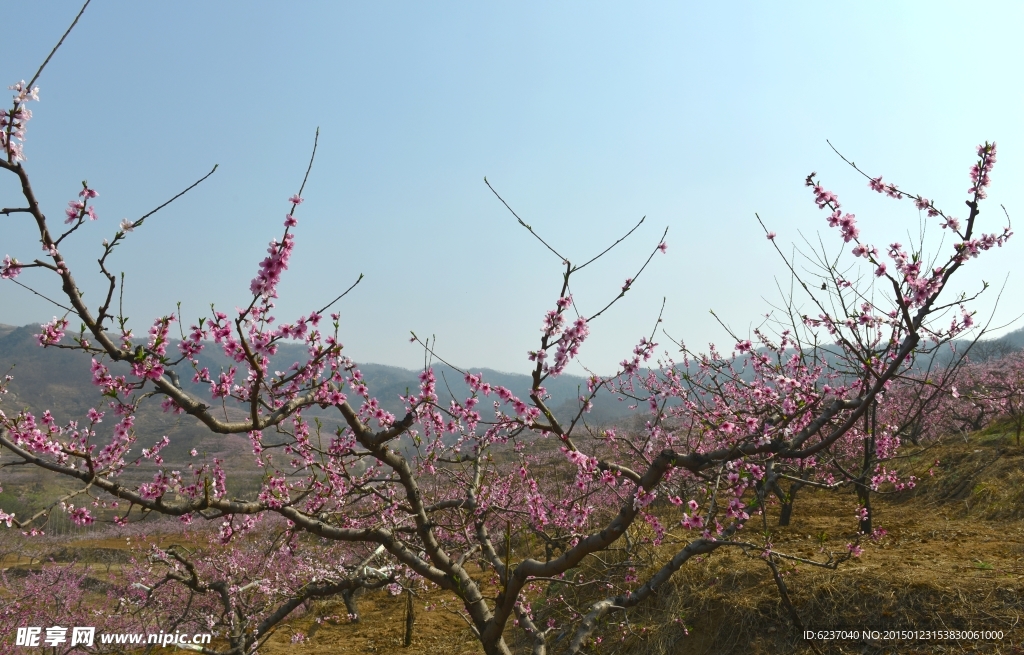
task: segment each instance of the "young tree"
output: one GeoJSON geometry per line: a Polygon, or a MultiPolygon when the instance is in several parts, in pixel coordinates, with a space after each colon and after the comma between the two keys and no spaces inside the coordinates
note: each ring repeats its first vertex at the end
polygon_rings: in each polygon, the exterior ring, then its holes
{"type": "MultiPolygon", "coordinates": [[[[400,418],[386,411],[340,343],[338,312],[324,317],[336,300],[290,323],[270,319],[279,281],[291,258],[305,180],[292,198],[280,238],[272,240],[240,310],[199,318],[173,344],[169,331],[185,319],[173,311],[155,320],[141,340],[112,304],[119,285],[107,259],[153,212],[135,221],[125,220],[100,252],[99,269],[109,284],[98,306],[87,306],[60,246],[95,217],[96,191],[86,184],[67,208],[64,231],[55,231],[36,198],[22,154],[29,102],[36,99],[35,79],[15,85],[14,106],[2,115],[4,168],[19,184],[24,201],[2,213],[34,221],[47,256],[27,263],[5,256],[0,276],[11,279],[30,266],[51,272],[67,304],[67,313],[42,327],[40,346],[75,349],[92,358],[93,379],[117,421],[111,435],[102,430],[100,410],[67,424],[23,410],[0,415],[0,445],[12,460],[75,481],[94,508],[62,504],[75,522],[94,522],[96,507],[119,511],[117,522],[130,522],[138,511],[218,521],[226,544],[262,529],[274,517],[287,521],[300,549],[345,542],[383,548],[399,568],[456,595],[485,653],[509,653],[509,624],[519,627],[535,653],[544,653],[556,632],[570,653],[580,652],[604,616],[634,606],[652,595],[690,558],[728,546],[760,552],[775,574],[779,554],[770,543],[736,538],[754,508],[750,495],[768,467],[828,476],[815,462],[838,458],[847,441],[864,442],[854,430],[869,419],[879,398],[927,351],[972,325],[964,295],[948,300],[950,279],[972,258],[1005,241],[1011,233],[980,234],[979,212],[996,154],[995,144],[978,146],[966,218],[961,223],[924,198],[865,175],[874,190],[910,200],[951,234],[954,247],[939,260],[918,245],[891,244],[883,253],[861,238],[856,220],[811,174],[806,181],[844,249],[838,257],[816,252],[816,278],[804,280],[793,261],[783,259],[816,310],[806,315],[793,306],[786,329],[736,339],[732,355],[685,353],[681,363],[666,356],[652,369],[656,333],[643,337],[611,377],[591,376],[574,416],[561,420],[549,405],[544,383],[562,374],[589,336],[592,325],[634,284],[656,253],[665,251],[664,235],[648,258],[599,311],[584,315],[570,291],[570,280],[611,249],[575,265],[518,219],[562,263],[561,289],[543,318],[537,349],[529,353],[532,384],[518,393],[465,370],[468,395],[441,403],[434,368],[424,368],[419,389],[403,398],[406,412],[400,418]],[[159,457],[167,438],[140,454],[157,467],[152,481],[134,485],[121,478],[136,439],[136,417],[141,404],[156,396],[165,410],[189,415],[216,434],[246,434],[264,481],[255,498],[231,498],[224,462],[195,460],[187,473],[165,470],[159,457]],[[626,540],[643,525],[658,545],[670,533],[682,546],[656,564],[650,577],[618,576],[610,596],[592,602],[566,624],[534,611],[534,602],[555,588],[589,583],[584,564],[597,580],[611,574],[596,557],[626,540]],[[585,415],[600,392],[633,398],[650,412],[640,433],[590,431],[585,415]],[[309,355],[285,371],[271,370],[270,359],[287,339],[303,342],[309,355]],[[230,419],[181,385],[184,376],[209,388],[210,399],[244,408],[244,417],[230,419]],[[205,348],[219,348],[234,365],[212,373],[197,358],[205,348]],[[331,434],[314,418],[314,411],[334,411],[342,425],[331,434]],[[559,485],[553,472],[569,466],[573,482],[559,485]],[[680,508],[669,525],[659,497],[680,508]],[[76,336],[66,338],[71,317],[82,325],[76,336]],[[869,267],[874,276],[857,277],[857,264],[869,267]]],[[[195,562],[167,550],[168,582],[196,591],[222,584],[188,569],[195,562]]],[[[234,652],[246,652],[260,637],[231,622],[234,652]]],[[[24,518],[0,513],[0,520],[27,531],[45,516],[24,518]]],[[[299,580],[272,590],[281,599],[314,585],[313,573],[304,587],[299,580]]],[[[234,596],[223,601],[225,609],[240,606],[234,596]]],[[[854,540],[844,557],[860,551],[854,540]]],[[[833,567],[841,557],[817,563],[833,567]]]]}

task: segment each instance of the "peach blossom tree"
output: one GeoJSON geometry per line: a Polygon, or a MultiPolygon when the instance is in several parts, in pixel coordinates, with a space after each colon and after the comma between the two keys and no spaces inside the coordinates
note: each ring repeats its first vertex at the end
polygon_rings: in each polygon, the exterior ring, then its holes
{"type": "MultiPolygon", "coordinates": [[[[396,572],[455,594],[467,623],[488,654],[506,654],[519,642],[539,654],[551,647],[577,654],[589,643],[602,620],[651,598],[688,560],[727,547],[764,558],[787,600],[777,564],[785,559],[832,567],[861,552],[856,537],[842,551],[814,561],[777,551],[767,537],[742,532],[751,517],[765,518],[766,474],[828,485],[844,458],[899,446],[874,423],[875,408],[910,372],[916,359],[972,326],[971,299],[951,288],[951,279],[971,260],[1010,238],[1009,227],[985,234],[980,214],[997,152],[993,142],[978,146],[962,221],[926,198],[864,173],[870,189],[910,202],[948,235],[946,251],[926,251],[927,243],[876,245],[813,173],[805,181],[832,234],[835,252],[808,253],[814,274],[782,256],[813,312],[790,305],[789,324],[733,336],[726,352],[693,353],[680,343],[681,357],[659,351],[657,330],[638,339],[612,375],[590,375],[572,417],[557,416],[544,385],[562,374],[585,345],[591,332],[666,246],[663,234],[635,274],[587,315],[569,282],[612,249],[577,265],[517,217],[562,266],[559,287],[540,323],[538,345],[524,359],[532,381],[527,389],[509,389],[471,371],[461,371],[467,393],[443,402],[435,368],[425,366],[399,417],[389,412],[341,345],[339,297],[291,321],[274,320],[275,300],[297,238],[306,179],[290,199],[280,234],[271,241],[239,308],[189,321],[171,308],[139,337],[114,303],[120,284],[107,262],[155,212],[120,223],[99,250],[98,267],[107,290],[94,306],[86,302],[61,248],[67,240],[85,233],[99,217],[97,190],[84,183],[57,222],[48,218],[33,188],[23,152],[30,103],[39,99],[34,79],[14,85],[12,107],[1,114],[3,170],[16,179],[22,198],[1,213],[36,225],[45,256],[32,260],[5,255],[0,276],[12,280],[29,267],[49,272],[64,313],[42,327],[37,339],[41,347],[74,349],[91,360],[92,379],[102,400],[80,419],[61,424],[50,414],[8,409],[0,417],[4,465],[30,466],[77,483],[78,489],[32,517],[0,513],[0,520],[27,533],[41,530],[50,511],[63,511],[79,525],[107,519],[125,525],[148,513],[215,523],[222,544],[239,543],[281,521],[298,551],[329,552],[334,543],[383,552],[396,572]],[[136,452],[138,409],[157,400],[165,411],[190,417],[214,434],[245,434],[262,481],[255,496],[240,499],[229,494],[229,466],[194,454],[186,471],[169,470],[160,456],[170,439],[136,452]],[[601,393],[629,400],[643,416],[642,427],[591,429],[586,413],[601,393]],[[636,555],[638,530],[647,535],[647,574],[600,557],[618,548],[636,555]],[[303,344],[305,357],[282,372],[269,364],[286,341],[303,344]],[[130,483],[122,473],[136,461],[155,469],[150,481],[130,483]],[[215,348],[231,361],[224,370],[210,372],[198,356],[215,348]],[[329,412],[340,421],[336,430],[324,429],[315,412],[329,412]],[[214,407],[220,403],[245,410],[232,419],[214,407]],[[572,596],[563,590],[590,587],[595,593],[572,596]],[[182,378],[206,390],[201,395],[183,387],[182,378]]],[[[157,554],[168,571],[161,585],[178,585],[226,607],[238,607],[245,585],[219,581],[178,549],[157,554]]],[[[290,580],[264,592],[284,599],[273,611],[281,621],[305,588],[337,593],[368,582],[359,568],[326,573],[314,566],[292,568],[307,580],[290,580]]],[[[233,653],[247,653],[260,643],[259,626],[230,623],[233,653]]],[[[136,580],[148,590],[158,583],[136,580]]]]}

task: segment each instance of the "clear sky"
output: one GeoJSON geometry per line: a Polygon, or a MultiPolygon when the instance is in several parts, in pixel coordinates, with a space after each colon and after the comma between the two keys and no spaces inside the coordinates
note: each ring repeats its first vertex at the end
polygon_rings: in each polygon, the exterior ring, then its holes
{"type": "MultiPolygon", "coordinates": [[[[532,227],[573,262],[588,260],[646,215],[644,226],[607,258],[581,272],[573,287],[580,310],[591,313],[617,293],[669,227],[667,255],[659,255],[621,303],[597,322],[579,360],[600,372],[610,372],[652,326],[665,296],[665,328],[697,349],[730,341],[708,310],[743,334],[777,301],[776,279],[786,283],[786,270],[754,219],[757,211],[785,246],[820,232],[834,253],[839,244],[802,181],[813,169],[859,218],[864,237],[880,246],[918,232],[918,210],[869,192],[864,181],[830,150],[826,138],[868,171],[928,197],[961,218],[975,146],[988,138],[1000,144],[984,231],[1001,229],[1000,203],[1024,222],[1023,3],[640,3],[138,2],[95,0],[43,75],[26,142],[27,166],[48,215],[57,222],[84,178],[98,191],[98,222],[86,225],[64,250],[92,306],[100,301],[96,257],[123,217],[137,218],[219,164],[216,175],[132,233],[112,261],[128,277],[124,303],[138,333],[180,301],[186,318],[247,303],[248,286],[301,181],[317,126],[321,142],[299,216],[294,260],[281,285],[277,317],[290,320],[327,302],[362,273],[367,277],[341,304],[344,344],[356,360],[417,367],[423,352],[408,342],[409,331],[437,336],[438,351],[455,364],[525,372],[527,350],[536,348],[543,312],[554,305],[560,283],[561,263],[521,228],[483,183],[484,175],[532,227]]],[[[77,1],[21,2],[4,29],[3,84],[30,77],[77,12],[77,1]]],[[[957,285],[971,292],[985,279],[999,286],[1010,273],[996,322],[1024,312],[1022,233],[1001,250],[972,261],[957,285]]],[[[46,320],[59,311],[7,281],[0,285],[0,323],[21,324],[46,320]]],[[[37,256],[37,238],[24,214],[1,218],[0,251],[27,261],[37,256]]],[[[54,279],[31,270],[18,278],[44,292],[60,293],[54,279]]],[[[12,175],[0,175],[0,206],[18,202],[12,175]]],[[[990,313],[995,292],[978,309],[990,313]]]]}

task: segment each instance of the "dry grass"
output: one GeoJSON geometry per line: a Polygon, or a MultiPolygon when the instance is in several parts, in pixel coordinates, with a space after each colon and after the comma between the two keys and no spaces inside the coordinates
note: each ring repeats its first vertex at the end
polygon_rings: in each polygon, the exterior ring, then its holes
{"type": "MultiPolygon", "coordinates": [[[[313,655],[369,653],[421,653],[433,655],[476,655],[482,652],[476,639],[470,633],[464,620],[454,613],[440,608],[425,612],[423,599],[416,600],[416,621],[412,646],[403,648],[406,602],[403,596],[394,597],[382,592],[364,594],[359,600],[359,609],[364,618],[356,624],[348,621],[344,604],[340,602],[322,602],[315,604],[311,612],[280,630],[260,652],[269,655],[283,655],[287,653],[299,653],[313,655]],[[306,636],[305,643],[295,644],[290,640],[297,631],[306,636]]],[[[439,601],[438,594],[429,594],[430,600],[439,601]]],[[[449,605],[455,599],[451,595],[449,605]]]]}
{"type": "MultiPolygon", "coordinates": [[[[952,440],[928,450],[910,463],[922,473],[922,481],[913,492],[875,497],[875,522],[889,533],[877,543],[863,542],[865,554],[833,571],[802,565],[786,567],[784,581],[805,627],[817,629],[1003,630],[1003,640],[931,641],[873,641],[864,639],[813,643],[822,654],[945,653],[1024,653],[1024,451],[998,430],[990,430],[965,440],[952,440]],[[926,473],[938,459],[933,478],[926,473]]],[[[594,654],[667,655],[813,653],[781,605],[777,588],[765,563],[753,553],[723,549],[684,566],[656,598],[625,613],[611,615],[585,651],[594,654]]],[[[443,607],[459,608],[455,596],[432,589],[416,598],[416,623],[412,647],[402,648],[406,599],[372,591],[360,597],[361,623],[349,623],[342,602],[318,602],[308,612],[284,625],[261,652],[267,655],[301,654],[410,653],[429,655],[475,655],[482,652],[461,617],[443,607]],[[307,640],[293,645],[292,636],[300,631],[307,640]]],[[[803,490],[797,499],[791,527],[778,528],[772,515],[768,527],[777,551],[821,559],[821,549],[841,552],[853,536],[855,500],[853,494],[803,490]]],[[[741,538],[759,540],[760,524],[752,519],[741,538]]],[[[114,539],[94,544],[83,541],[75,547],[124,547],[114,539]]],[[[550,651],[557,654],[568,640],[552,642],[550,651]]],[[[664,545],[655,561],[663,561],[672,546],[664,545]]],[[[529,652],[523,643],[516,650],[529,652]]]]}

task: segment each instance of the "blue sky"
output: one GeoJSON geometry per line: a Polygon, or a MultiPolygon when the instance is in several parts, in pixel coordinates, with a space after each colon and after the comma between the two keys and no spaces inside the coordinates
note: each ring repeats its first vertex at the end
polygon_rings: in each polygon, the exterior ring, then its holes
{"type": "MultiPolygon", "coordinates": [[[[528,223],[573,262],[589,259],[646,215],[644,226],[599,265],[583,270],[572,288],[585,313],[603,306],[640,265],[668,225],[668,254],[658,256],[622,302],[597,322],[579,360],[596,371],[609,372],[652,327],[664,296],[666,330],[696,349],[731,341],[708,312],[712,309],[737,332],[746,333],[779,297],[775,280],[787,284],[786,270],[753,217],[757,211],[785,246],[820,232],[834,253],[840,244],[802,181],[813,169],[857,216],[867,240],[880,246],[918,232],[918,211],[877,195],[832,152],[826,139],[869,171],[929,197],[961,218],[976,143],[996,139],[1000,149],[983,230],[1001,229],[1000,202],[1016,217],[1024,210],[1020,181],[1024,171],[1022,3],[881,3],[444,3],[94,2],[40,79],[41,94],[26,140],[27,167],[48,214],[58,220],[85,178],[98,190],[98,222],[87,225],[64,250],[92,306],[101,294],[95,258],[122,218],[137,218],[219,164],[216,175],[138,229],[116,253],[112,266],[127,273],[125,309],[139,333],[178,302],[191,319],[247,303],[248,286],[301,181],[317,126],[322,130],[317,159],[300,209],[295,256],[280,288],[279,319],[288,321],[319,307],[363,273],[367,277],[341,305],[344,344],[356,360],[416,367],[423,353],[408,341],[409,331],[437,336],[438,351],[453,363],[525,372],[546,309],[553,307],[560,285],[561,263],[522,229],[483,183],[484,175],[528,223]]],[[[79,9],[76,2],[24,3],[5,35],[4,84],[30,77],[79,9]]],[[[1024,312],[1020,237],[966,267],[956,286],[972,292],[985,279],[999,286],[1010,272],[996,323],[1024,312]]],[[[0,323],[47,321],[56,311],[21,288],[0,283],[0,323]]],[[[4,217],[0,253],[31,260],[39,246],[24,215],[4,217]]],[[[19,279],[45,292],[60,292],[53,279],[32,270],[19,279]]],[[[16,203],[12,176],[0,176],[0,205],[16,203]]],[[[976,306],[983,317],[991,312],[995,291],[976,306]]]]}

